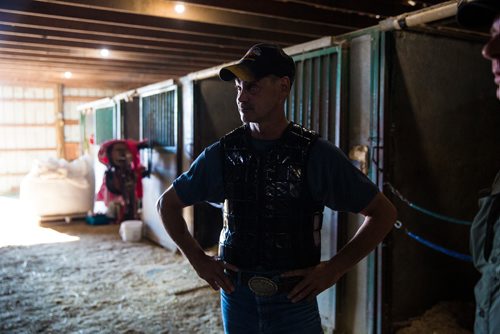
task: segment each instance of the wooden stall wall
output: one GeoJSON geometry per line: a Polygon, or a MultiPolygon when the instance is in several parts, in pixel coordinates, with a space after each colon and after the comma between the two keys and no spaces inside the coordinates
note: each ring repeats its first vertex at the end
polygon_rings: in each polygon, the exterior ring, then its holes
{"type": "MultiPolygon", "coordinates": [[[[500,165],[497,148],[500,141],[500,113],[489,62],[481,57],[481,43],[413,32],[395,32],[388,35],[387,63],[389,74],[386,133],[386,179],[406,200],[427,210],[460,220],[471,221],[477,209],[478,190],[489,186],[500,165]]],[[[398,196],[393,195],[392,199],[397,207],[403,228],[392,232],[392,264],[390,269],[391,313],[394,328],[409,318],[422,314],[426,310],[442,301],[473,303],[473,287],[478,277],[472,264],[438,252],[417,242],[405,233],[405,229],[431,242],[456,252],[469,254],[469,226],[445,221],[412,208],[398,196]]],[[[466,312],[461,320],[470,324],[472,314],[466,312]]]]}
{"type": "Polygon", "coordinates": [[[114,90],[103,88],[96,88],[72,87],[55,84],[43,83],[5,82],[0,85],[0,158],[3,162],[0,166],[0,193],[17,193],[22,178],[28,173],[36,159],[43,160],[50,158],[64,158],[68,160],[73,160],[79,157],[81,153],[80,115],[78,105],[106,96],[115,94],[114,90]]]}
{"type": "Polygon", "coordinates": [[[0,193],[18,193],[21,181],[31,168],[32,163],[35,159],[58,158],[56,135],[57,85],[50,85],[13,83],[0,85],[0,161],[0,193]]]}
{"type": "MultiPolygon", "coordinates": [[[[201,153],[204,148],[215,142],[228,132],[242,124],[236,104],[236,90],[233,82],[226,82],[221,80],[217,77],[211,77],[194,81],[193,92],[194,120],[194,140],[193,144],[195,158],[201,153]]],[[[208,203],[199,203],[194,206],[193,234],[202,247],[209,247],[217,245],[222,224],[222,212],[220,208],[208,203]]]]}

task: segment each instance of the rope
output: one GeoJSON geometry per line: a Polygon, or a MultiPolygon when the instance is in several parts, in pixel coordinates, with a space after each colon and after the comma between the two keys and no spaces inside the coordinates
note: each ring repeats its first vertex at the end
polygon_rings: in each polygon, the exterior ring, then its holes
{"type": "Polygon", "coordinates": [[[393,194],[397,196],[400,200],[404,202],[409,206],[414,209],[432,217],[452,223],[464,225],[471,225],[472,223],[473,222],[458,219],[437,213],[427,209],[421,207],[411,202],[407,199],[396,189],[389,183],[387,182],[383,185],[387,185],[393,194]]]}
{"type": "MultiPolygon", "coordinates": [[[[407,235],[418,242],[428,247],[444,254],[466,262],[472,262],[472,256],[454,251],[434,243],[419,236],[411,232],[405,228],[404,230],[407,235]]],[[[398,229],[402,228],[402,224],[399,220],[394,226],[398,229]]]]}

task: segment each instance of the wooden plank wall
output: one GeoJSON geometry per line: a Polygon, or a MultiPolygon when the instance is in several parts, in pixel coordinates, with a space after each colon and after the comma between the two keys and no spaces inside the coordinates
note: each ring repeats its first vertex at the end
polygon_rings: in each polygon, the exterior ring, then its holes
{"type": "Polygon", "coordinates": [[[9,194],[17,192],[22,179],[30,170],[35,160],[45,160],[49,158],[63,158],[70,161],[80,157],[80,117],[76,106],[104,97],[111,97],[119,92],[111,89],[79,88],[66,87],[58,84],[17,82],[0,83],[0,194],[9,194]]]}

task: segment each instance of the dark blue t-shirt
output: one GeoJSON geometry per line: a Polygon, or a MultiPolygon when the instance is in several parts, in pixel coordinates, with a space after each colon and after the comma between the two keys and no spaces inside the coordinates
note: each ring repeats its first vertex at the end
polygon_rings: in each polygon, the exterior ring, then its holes
{"type": "MultiPolygon", "coordinates": [[[[326,206],[335,211],[359,212],[366,207],[378,192],[378,188],[359,170],[349,161],[342,151],[331,143],[320,138],[311,146],[308,164],[306,169],[308,185],[315,200],[320,201],[326,206]]],[[[203,151],[192,164],[189,170],[181,175],[174,181],[173,186],[182,202],[187,205],[203,201],[214,203],[220,203],[224,201],[221,143],[216,142],[203,151]]],[[[276,144],[278,140],[261,140],[252,138],[252,143],[255,149],[259,151],[267,150],[276,144]]]]}

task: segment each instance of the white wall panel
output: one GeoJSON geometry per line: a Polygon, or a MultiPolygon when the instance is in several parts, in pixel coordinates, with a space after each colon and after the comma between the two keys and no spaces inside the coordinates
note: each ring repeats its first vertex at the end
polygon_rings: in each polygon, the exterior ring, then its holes
{"type": "Polygon", "coordinates": [[[3,86],[2,89],[2,97],[5,98],[13,98],[13,87],[7,86],[3,86]]]}
{"type": "Polygon", "coordinates": [[[0,85],[0,193],[10,191],[18,187],[22,178],[28,173],[35,159],[45,159],[51,156],[57,156],[55,149],[56,145],[55,120],[56,105],[55,96],[55,87],[43,87],[15,85],[0,85]]]}

